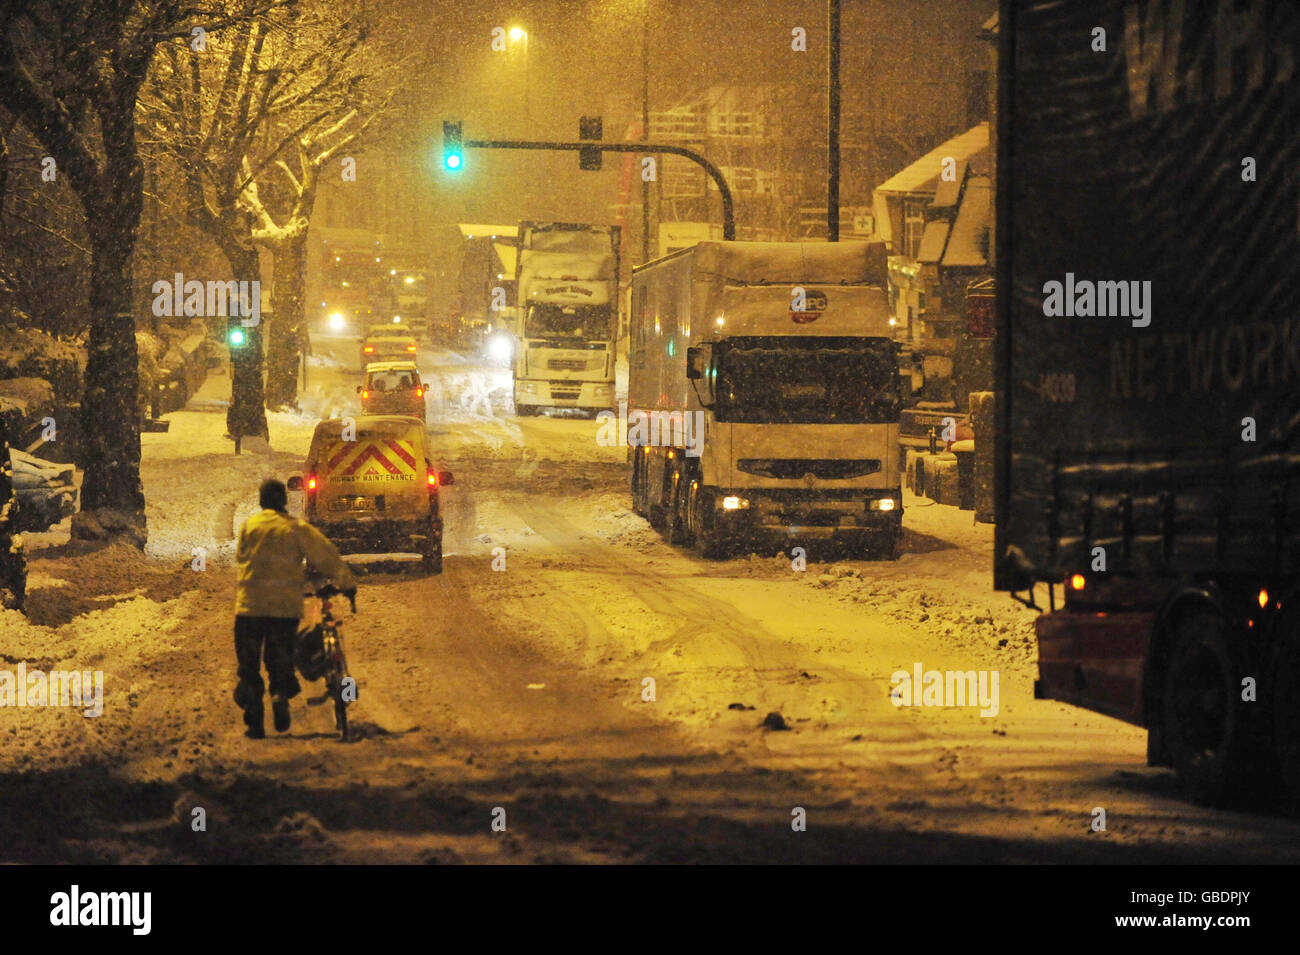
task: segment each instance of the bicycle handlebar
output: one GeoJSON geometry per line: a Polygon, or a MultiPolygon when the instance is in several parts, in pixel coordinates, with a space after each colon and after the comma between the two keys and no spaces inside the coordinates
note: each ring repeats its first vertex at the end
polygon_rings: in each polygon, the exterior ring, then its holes
{"type": "Polygon", "coordinates": [[[331,583],[328,583],[313,592],[313,595],[321,599],[328,599],[340,595],[346,596],[349,602],[352,613],[356,614],[356,592],[354,588],[347,591],[340,590],[331,583]]]}

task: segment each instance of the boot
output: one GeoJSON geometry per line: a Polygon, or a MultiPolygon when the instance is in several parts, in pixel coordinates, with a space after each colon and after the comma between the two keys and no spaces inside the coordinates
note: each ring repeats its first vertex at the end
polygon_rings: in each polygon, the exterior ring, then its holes
{"type": "Polygon", "coordinates": [[[275,697],[272,702],[273,706],[273,716],[275,731],[282,733],[286,732],[290,729],[291,723],[291,718],[289,704],[289,700],[279,697],[275,697]]]}
{"type": "Polygon", "coordinates": [[[244,709],[244,721],[247,727],[244,735],[251,739],[265,739],[264,718],[263,706],[259,705],[257,707],[244,709]]]}

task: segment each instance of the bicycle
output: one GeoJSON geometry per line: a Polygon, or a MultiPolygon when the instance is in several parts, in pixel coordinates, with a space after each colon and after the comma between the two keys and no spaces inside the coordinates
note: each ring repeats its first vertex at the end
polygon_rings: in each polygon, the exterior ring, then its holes
{"type": "MultiPolygon", "coordinates": [[[[305,658],[301,651],[297,666],[304,677],[313,681],[323,676],[326,682],[327,695],[333,702],[336,728],[344,742],[348,737],[347,706],[357,697],[355,680],[351,680],[351,694],[344,695],[349,679],[339,619],[333,615],[331,604],[332,598],[345,594],[330,583],[312,592],[321,602],[321,619],[319,625],[321,643],[319,647],[311,647],[310,658],[305,658]]],[[[352,612],[356,612],[355,593],[347,593],[352,612]]]]}

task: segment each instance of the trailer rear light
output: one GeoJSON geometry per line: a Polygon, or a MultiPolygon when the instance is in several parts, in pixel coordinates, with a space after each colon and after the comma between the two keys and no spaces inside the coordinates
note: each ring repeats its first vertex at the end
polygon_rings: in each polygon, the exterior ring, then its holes
{"type": "Polygon", "coordinates": [[[417,351],[417,346],[414,345],[410,346],[406,346],[406,351],[413,353],[417,351]]]}
{"type": "Polygon", "coordinates": [[[369,390],[363,390],[362,394],[363,400],[369,399],[370,395],[369,390]]]}
{"type": "Polygon", "coordinates": [[[1257,598],[1259,607],[1262,609],[1266,608],[1269,602],[1270,598],[1268,591],[1265,589],[1261,589],[1258,594],[1257,598]]]}
{"type": "Polygon", "coordinates": [[[306,484],[308,492],[314,492],[317,488],[317,477],[313,475],[308,477],[306,484]]]}
{"type": "Polygon", "coordinates": [[[1084,589],[1086,585],[1086,578],[1081,574],[1075,573],[1069,579],[1069,583],[1071,590],[1080,591],[1084,589]]]}
{"type": "Polygon", "coordinates": [[[417,397],[424,397],[424,391],[422,387],[417,387],[415,392],[417,397]]]}
{"type": "Polygon", "coordinates": [[[375,349],[373,346],[365,346],[363,349],[364,353],[371,354],[369,353],[374,353],[375,349]]]}

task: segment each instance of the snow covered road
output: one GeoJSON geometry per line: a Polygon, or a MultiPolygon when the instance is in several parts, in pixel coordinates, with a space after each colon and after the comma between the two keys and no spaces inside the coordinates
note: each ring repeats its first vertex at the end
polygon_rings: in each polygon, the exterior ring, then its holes
{"type": "Polygon", "coordinates": [[[990,589],[991,527],[972,525],[970,514],[906,497],[904,555],[896,562],[841,561],[796,568],[787,556],[759,555],[713,564],[670,546],[629,510],[621,449],[600,446],[592,420],[510,417],[503,374],[446,354],[421,357],[426,379],[437,378],[430,434],[457,482],[444,493],[446,571],[434,579],[398,559],[365,563],[357,616],[345,623],[350,669],[359,682],[355,742],[337,743],[328,707],[308,704],[319,683],[295,700],[293,731],[258,742],[245,740],[230,693],[234,684],[232,531],[252,511],[258,479],[297,471],[318,415],[353,410],[356,369],[343,342],[317,352],[303,413],[270,415],[272,451],[234,456],[224,432],[223,378],[213,378],[166,434],[144,435],[150,545],[144,556],[117,547],[96,551],[66,543],[66,531],[31,536],[30,616],[0,615],[5,667],[103,669],[104,715],[91,719],[65,708],[0,708],[0,861],[472,861],[1280,862],[1300,859],[1300,825],[1266,805],[1238,813],[1201,809],[1178,798],[1170,772],[1145,768],[1143,733],[1097,715],[1033,698],[1032,613],[990,589]],[[997,674],[997,707],[893,705],[893,673],[917,668],[997,674]],[[192,831],[193,808],[205,808],[207,831],[192,831]],[[1090,831],[1097,808],[1106,810],[1106,831],[1090,831]]]}

